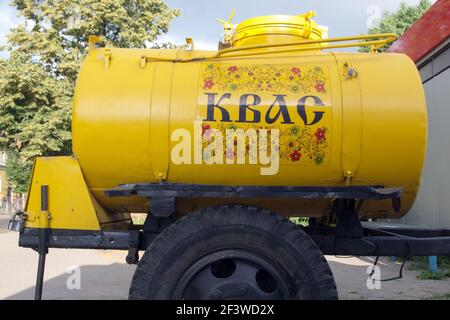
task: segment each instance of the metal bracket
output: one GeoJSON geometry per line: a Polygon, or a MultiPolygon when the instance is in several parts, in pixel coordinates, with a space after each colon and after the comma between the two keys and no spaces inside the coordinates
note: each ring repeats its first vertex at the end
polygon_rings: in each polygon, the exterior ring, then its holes
{"type": "Polygon", "coordinates": [[[338,199],[335,207],[336,221],[336,238],[362,238],[363,234],[363,229],[357,212],[355,199],[338,199]]]}
{"type": "Polygon", "coordinates": [[[145,55],[142,55],[140,59],[140,64],[139,64],[141,69],[144,69],[146,67],[147,63],[147,59],[145,55]]]}
{"type": "Polygon", "coordinates": [[[129,264],[136,264],[139,260],[139,232],[137,231],[135,232],[130,232],[129,235],[129,246],[128,253],[126,257],[126,262],[129,264]]]}
{"type": "Polygon", "coordinates": [[[168,217],[175,213],[175,197],[169,196],[155,196],[149,198],[150,206],[149,210],[152,215],[156,217],[168,217]]]}
{"type": "Polygon", "coordinates": [[[144,233],[152,233],[157,234],[159,233],[172,224],[175,220],[175,219],[172,215],[168,217],[158,217],[154,215],[150,214],[146,217],[143,228],[144,233]]]}
{"type": "Polygon", "coordinates": [[[111,49],[106,48],[104,54],[104,67],[105,69],[109,69],[111,57],[111,49]]]}

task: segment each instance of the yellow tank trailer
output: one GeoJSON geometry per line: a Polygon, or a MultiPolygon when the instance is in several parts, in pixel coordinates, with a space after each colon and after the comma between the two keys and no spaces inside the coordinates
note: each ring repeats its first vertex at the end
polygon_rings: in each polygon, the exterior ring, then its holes
{"type": "Polygon", "coordinates": [[[427,125],[426,107],[421,81],[415,65],[405,54],[377,54],[375,50],[396,38],[391,34],[327,38],[327,28],[317,25],[312,19],[314,11],[297,16],[276,15],[252,18],[237,25],[223,20],[225,34],[217,52],[195,50],[195,41],[188,39],[186,45],[174,50],[105,48],[96,46],[102,39],[90,37],[90,51],[80,69],[73,105],[73,157],[36,158],[25,213],[20,214],[24,222],[11,223],[21,230],[20,246],[40,248],[43,256],[47,247],[129,249],[128,263],[138,263],[140,250],[147,250],[138,266],[130,291],[131,298],[196,299],[246,298],[251,299],[319,299],[338,298],[333,278],[321,254],[392,255],[405,243],[388,244],[367,233],[359,221],[371,218],[400,218],[411,208],[418,189],[426,145],[427,125]],[[300,228],[285,218],[292,216],[309,217],[309,227],[300,228]],[[333,51],[342,47],[370,46],[372,53],[333,51]],[[148,213],[144,226],[133,225],[130,213],[148,213]],[[226,134],[232,135],[230,150],[226,134]]]}

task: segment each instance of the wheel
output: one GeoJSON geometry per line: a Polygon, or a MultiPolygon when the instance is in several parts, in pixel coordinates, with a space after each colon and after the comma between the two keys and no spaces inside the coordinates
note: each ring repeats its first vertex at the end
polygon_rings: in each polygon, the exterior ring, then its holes
{"type": "Polygon", "coordinates": [[[234,205],[208,208],[180,219],[160,233],[147,249],[134,274],[129,294],[130,299],[243,299],[254,300],[277,299],[337,299],[337,291],[333,276],[327,262],[319,249],[305,232],[288,220],[266,210],[252,207],[234,205]]]}

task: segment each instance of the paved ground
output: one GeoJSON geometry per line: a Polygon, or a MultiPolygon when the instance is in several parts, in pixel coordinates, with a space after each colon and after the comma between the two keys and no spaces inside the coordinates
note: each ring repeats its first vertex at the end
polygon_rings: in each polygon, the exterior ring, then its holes
{"type": "Polygon", "coordinates": [[[8,231],[6,230],[8,225],[9,219],[9,215],[8,217],[3,215],[0,215],[0,233],[4,233],[8,231]]]}
{"type": "MultiPolygon", "coordinates": [[[[51,249],[50,253],[47,258],[43,299],[126,299],[129,287],[135,267],[124,263],[126,252],[89,250],[75,250],[51,249]],[[75,274],[80,274],[80,289],[76,288],[78,283],[75,279],[75,274]],[[74,267],[79,267],[78,271],[69,271],[74,267]],[[73,288],[69,290],[67,284],[73,288]]],[[[428,298],[436,294],[450,293],[450,280],[443,281],[433,280],[420,280],[416,278],[419,272],[405,270],[403,279],[387,282],[381,282],[381,289],[367,290],[367,268],[374,262],[368,258],[358,258],[334,257],[328,256],[328,260],[335,276],[341,299],[421,299],[428,298]]],[[[0,216],[0,280],[0,299],[32,299],[34,292],[34,286],[37,263],[37,253],[30,249],[17,247],[18,233],[5,231],[8,221],[0,216]]],[[[389,278],[397,275],[400,265],[387,259],[383,259],[379,262],[382,278],[389,278]]]]}

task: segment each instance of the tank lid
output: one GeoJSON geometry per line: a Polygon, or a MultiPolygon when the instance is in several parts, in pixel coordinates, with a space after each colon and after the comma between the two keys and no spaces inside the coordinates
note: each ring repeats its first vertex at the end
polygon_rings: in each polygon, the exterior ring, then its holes
{"type": "Polygon", "coordinates": [[[306,40],[313,40],[327,38],[328,34],[328,28],[324,26],[320,26],[314,21],[310,19],[316,15],[315,11],[310,11],[296,16],[290,15],[275,15],[255,17],[244,21],[237,25],[231,40],[232,47],[247,45],[270,43],[292,42],[294,38],[298,38],[297,41],[306,40]]]}

